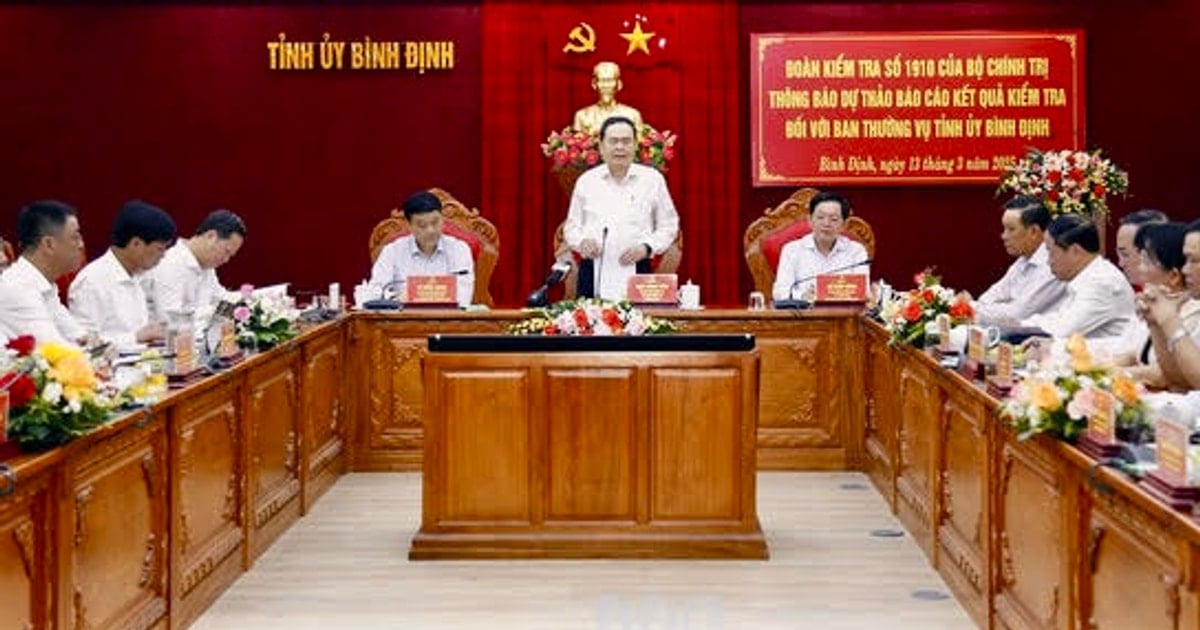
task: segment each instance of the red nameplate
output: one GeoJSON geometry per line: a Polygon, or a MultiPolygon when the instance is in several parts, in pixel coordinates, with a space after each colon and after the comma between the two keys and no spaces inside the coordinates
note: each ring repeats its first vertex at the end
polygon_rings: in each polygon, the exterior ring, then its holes
{"type": "Polygon", "coordinates": [[[867,276],[863,274],[823,274],[816,277],[815,302],[820,303],[865,303],[867,296],[867,276]]]}
{"type": "Polygon", "coordinates": [[[458,308],[456,276],[450,275],[407,276],[406,283],[405,306],[458,308]]]}
{"type": "Polygon", "coordinates": [[[626,296],[629,302],[636,304],[665,305],[678,305],[677,288],[677,276],[673,274],[635,274],[628,279],[626,296]]]}

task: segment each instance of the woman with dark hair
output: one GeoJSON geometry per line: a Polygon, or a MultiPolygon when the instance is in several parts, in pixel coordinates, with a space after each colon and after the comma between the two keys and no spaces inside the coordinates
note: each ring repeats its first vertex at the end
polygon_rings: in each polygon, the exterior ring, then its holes
{"type": "MultiPolygon", "coordinates": [[[[1139,257],[1139,276],[1145,288],[1153,287],[1152,291],[1168,294],[1186,293],[1186,282],[1182,271],[1186,260],[1183,254],[1183,244],[1187,226],[1181,222],[1143,224],[1138,228],[1134,241],[1139,257]]],[[[1136,338],[1127,337],[1134,345],[1127,345],[1124,352],[1116,356],[1114,362],[1118,365],[1132,366],[1129,371],[1134,378],[1151,386],[1162,387],[1168,385],[1159,366],[1153,351],[1149,330],[1140,324],[1136,338]]],[[[1200,326],[1200,311],[1192,306],[1186,306],[1181,315],[1187,328],[1192,329],[1200,326]]]]}

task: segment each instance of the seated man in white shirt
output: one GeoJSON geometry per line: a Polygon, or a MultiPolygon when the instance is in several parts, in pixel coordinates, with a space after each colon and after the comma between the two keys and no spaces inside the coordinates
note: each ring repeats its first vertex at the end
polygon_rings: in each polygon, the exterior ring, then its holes
{"type": "Polygon", "coordinates": [[[150,304],[152,319],[167,321],[171,314],[191,314],[196,331],[203,329],[217,304],[226,297],[228,291],[220,284],[215,270],[230,260],[242,246],[247,233],[245,224],[237,215],[227,210],[218,210],[209,214],[199,225],[191,238],[180,240],[166,252],[159,264],[142,276],[142,284],[150,304]]]}
{"type": "Polygon", "coordinates": [[[1120,337],[1135,318],[1133,290],[1117,267],[1099,255],[1100,244],[1098,231],[1094,223],[1079,215],[1062,215],[1051,223],[1045,237],[1050,268],[1055,277],[1067,283],[1067,297],[1051,312],[1033,315],[1021,321],[1023,327],[1039,328],[1053,337],[1066,337],[1079,332],[1086,340],[1120,337]]]}
{"type": "Polygon", "coordinates": [[[815,292],[815,280],[818,275],[826,273],[869,274],[869,257],[864,246],[842,234],[845,224],[851,213],[849,201],[840,195],[829,192],[821,192],[812,197],[809,204],[809,220],[813,229],[810,234],[786,244],[781,251],[778,269],[772,291],[772,297],[776,301],[799,299],[812,300],[815,292]]]}
{"type": "Polygon", "coordinates": [[[650,258],[666,251],[673,243],[679,231],[679,217],[662,174],[654,168],[636,163],[637,139],[633,120],[615,115],[602,122],[599,134],[602,163],[583,173],[576,182],[564,227],[564,240],[567,246],[582,257],[578,278],[578,295],[613,300],[625,299],[629,278],[636,273],[650,273],[650,258]]]}
{"type": "MultiPolygon", "coordinates": [[[[1053,310],[1066,295],[1066,284],[1056,278],[1049,268],[1045,232],[1051,221],[1051,214],[1037,198],[1020,196],[1013,198],[1003,206],[1001,239],[1007,253],[1016,258],[1003,277],[972,302],[980,325],[1015,326],[1024,318],[1053,310]]],[[[970,294],[962,293],[965,298],[970,299],[970,294]]]]}
{"type": "Polygon", "coordinates": [[[0,276],[0,338],[13,338],[23,335],[34,335],[38,344],[49,342],[87,344],[94,341],[71,315],[60,300],[54,280],[77,269],[82,254],[83,240],[75,209],[58,201],[39,201],[23,208],[18,216],[17,231],[22,253],[0,276]]]}
{"type": "Polygon", "coordinates": [[[456,279],[456,297],[460,307],[471,305],[474,289],[474,262],[469,245],[460,239],[443,233],[444,220],[441,201],[433,194],[426,190],[414,194],[404,201],[402,208],[410,227],[410,233],[391,242],[381,250],[372,268],[369,284],[381,293],[390,292],[396,295],[404,296],[408,276],[453,275],[456,279]]]}
{"type": "Polygon", "coordinates": [[[162,341],[166,331],[162,320],[151,320],[145,294],[138,279],[140,275],[156,266],[177,236],[174,221],[161,209],[140,201],[130,201],[121,208],[112,229],[111,246],[105,254],[84,267],[71,283],[68,295],[71,312],[84,329],[119,348],[130,348],[137,344],[162,341]]]}

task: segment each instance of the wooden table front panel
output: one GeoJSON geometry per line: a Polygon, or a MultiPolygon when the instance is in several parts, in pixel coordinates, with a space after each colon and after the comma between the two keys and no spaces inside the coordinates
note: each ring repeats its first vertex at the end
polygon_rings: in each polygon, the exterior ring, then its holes
{"type": "Polygon", "coordinates": [[[130,427],[108,438],[92,443],[69,464],[65,527],[59,534],[60,548],[67,553],[59,603],[66,608],[66,626],[77,628],[124,628],[140,630],[165,622],[168,606],[167,574],[168,544],[166,438],[165,421],[151,418],[144,428],[130,427]]]}
{"type": "Polygon", "coordinates": [[[1079,520],[1074,481],[1056,443],[1042,436],[1026,441],[1018,441],[1009,431],[996,431],[999,442],[997,483],[994,493],[995,545],[993,571],[995,620],[999,626],[1013,628],[1070,628],[1073,597],[1074,526],[1079,520]]]}
{"type": "Polygon", "coordinates": [[[896,366],[895,349],[888,345],[888,339],[881,329],[872,327],[865,332],[866,362],[864,389],[865,404],[863,445],[864,469],[877,489],[894,511],[896,507],[896,496],[895,483],[897,452],[896,440],[899,426],[900,404],[896,366]]]}
{"type": "MultiPolygon", "coordinates": [[[[54,616],[54,595],[50,578],[55,572],[51,564],[54,560],[52,540],[55,511],[51,493],[52,473],[44,473],[30,479],[18,478],[16,490],[0,499],[0,629],[29,630],[51,627],[54,616]]],[[[10,491],[6,479],[0,476],[0,491],[10,491]]]]}
{"type": "Polygon", "coordinates": [[[248,516],[248,566],[292,523],[300,517],[300,504],[299,401],[298,353],[295,349],[283,351],[266,362],[251,368],[247,374],[245,412],[248,457],[247,494],[248,516]]]}
{"type": "Polygon", "coordinates": [[[307,464],[303,472],[304,501],[303,506],[304,513],[330,487],[344,471],[346,463],[346,415],[342,410],[344,366],[343,332],[340,327],[306,343],[302,350],[303,366],[301,388],[303,392],[303,455],[307,464]]]}
{"type": "Polygon", "coordinates": [[[941,489],[941,500],[937,516],[937,567],[973,619],[983,627],[988,624],[990,521],[989,485],[991,480],[990,428],[994,422],[982,400],[964,392],[964,396],[945,395],[941,411],[939,474],[937,480],[941,489]]]}
{"type": "Polygon", "coordinates": [[[238,383],[228,378],[225,383],[182,401],[170,410],[171,517],[172,521],[171,562],[172,626],[181,627],[196,617],[241,574],[245,551],[243,490],[244,474],[243,432],[239,422],[238,383]]]}
{"type": "Polygon", "coordinates": [[[1082,616],[1089,628],[1104,629],[1136,628],[1140,630],[1195,628],[1198,621],[1193,611],[1191,618],[1185,616],[1181,600],[1186,590],[1186,550],[1172,534],[1173,526],[1147,514],[1126,497],[1114,495],[1110,487],[1090,487],[1088,494],[1090,509],[1088,526],[1085,533],[1081,577],[1082,616]]]}
{"type": "Polygon", "coordinates": [[[940,395],[936,374],[922,362],[912,360],[903,362],[898,374],[900,397],[902,404],[898,429],[897,488],[896,512],[920,547],[933,561],[935,552],[932,544],[937,486],[935,487],[937,432],[939,427],[940,395]]]}
{"type": "Polygon", "coordinates": [[[753,440],[755,365],[753,356],[692,353],[579,353],[536,355],[431,355],[426,374],[427,411],[421,531],[414,540],[412,557],[763,557],[765,549],[755,510],[753,440]]]}

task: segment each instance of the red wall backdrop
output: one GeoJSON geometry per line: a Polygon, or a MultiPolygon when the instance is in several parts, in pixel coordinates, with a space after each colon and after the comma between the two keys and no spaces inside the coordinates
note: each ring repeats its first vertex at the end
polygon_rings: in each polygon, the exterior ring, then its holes
{"type": "Polygon", "coordinates": [[[0,233],[14,237],[16,211],[30,200],[52,197],[72,203],[79,209],[90,256],[99,256],[108,244],[108,230],[120,204],[134,196],[169,210],[186,235],[209,210],[224,206],[244,216],[251,234],[243,251],[219,272],[227,286],[292,281],[297,289],[314,289],[334,280],[355,284],[369,273],[366,241],[371,228],[410,192],[437,184],[474,205],[479,201],[479,6],[426,6],[172,7],[80,8],[74,7],[0,8],[0,233]],[[408,71],[269,71],[266,44],[282,31],[290,41],[317,41],[327,31],[334,41],[455,40],[455,69],[418,74],[408,71]]]}
{"type": "MultiPolygon", "coordinates": [[[[747,46],[751,32],[1081,28],[1086,35],[1088,145],[1102,148],[1131,173],[1132,198],[1112,203],[1117,215],[1140,206],[1157,206],[1182,219],[1200,216],[1192,199],[1200,143],[1195,84],[1186,66],[1200,55],[1195,33],[1200,6],[1186,0],[1123,2],[740,2],[692,1],[619,5],[515,2],[258,6],[2,7],[0,15],[0,233],[12,237],[15,210],[32,199],[58,197],[80,208],[91,255],[102,252],[118,205],[136,196],[170,209],[186,233],[210,209],[227,206],[247,218],[252,233],[246,249],[220,273],[227,284],[289,280],[302,289],[361,280],[368,266],[365,244],[370,228],[411,190],[440,185],[493,220],[501,229],[501,258],[492,289],[502,304],[514,305],[540,278],[550,261],[550,237],[567,204],[536,147],[550,129],[567,125],[572,111],[592,101],[585,70],[565,66],[550,44],[564,21],[581,13],[594,20],[639,8],[673,37],[670,60],[660,64],[625,63],[625,100],[640,108],[649,122],[680,133],[680,157],[667,175],[685,223],[684,273],[701,283],[707,303],[742,303],[751,283],[741,255],[741,232],[762,210],[783,200],[792,190],[749,186],[747,46]],[[449,72],[270,72],[265,45],[283,31],[290,40],[316,40],[327,30],[335,40],[455,40],[457,66],[449,72]]],[[[998,241],[997,201],[990,186],[968,187],[875,187],[844,190],[878,233],[878,271],[898,285],[924,265],[937,264],[950,284],[978,291],[1008,263],[998,241]]]]}

